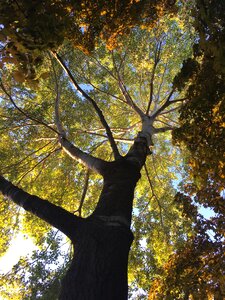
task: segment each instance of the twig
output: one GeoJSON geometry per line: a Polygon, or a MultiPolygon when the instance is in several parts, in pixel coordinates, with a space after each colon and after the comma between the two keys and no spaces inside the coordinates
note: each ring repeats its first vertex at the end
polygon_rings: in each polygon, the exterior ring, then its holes
{"type": "Polygon", "coordinates": [[[84,201],[87,193],[89,181],[90,174],[90,170],[88,169],[85,176],[85,181],[83,190],[81,198],[79,207],[77,211],[79,216],[80,217],[81,217],[83,204],[84,204],[84,201]]]}
{"type": "Polygon", "coordinates": [[[94,89],[102,93],[106,94],[106,95],[116,99],[121,102],[124,103],[126,103],[123,99],[117,96],[112,94],[107,91],[105,91],[101,89],[92,83],[86,76],[78,74],[81,76],[85,79],[87,83],[91,85],[94,89]]]}
{"type": "Polygon", "coordinates": [[[160,222],[162,227],[164,227],[162,215],[162,207],[158,198],[154,190],[153,184],[152,184],[147,168],[145,163],[144,166],[144,167],[148,181],[152,192],[152,196],[153,194],[158,204],[160,217],[160,222]]]}
{"type": "Polygon", "coordinates": [[[2,168],[2,170],[7,169],[8,169],[17,165],[18,165],[24,161],[29,157],[38,152],[46,147],[52,143],[50,142],[48,143],[34,151],[28,154],[27,156],[16,163],[9,165],[6,166],[2,168]]]}
{"type": "Polygon", "coordinates": [[[61,148],[55,148],[54,150],[49,153],[42,159],[37,163],[30,169],[23,174],[20,178],[16,184],[19,185],[22,180],[25,176],[31,172],[39,165],[46,160],[54,153],[57,151],[61,150],[61,148]]]}
{"type": "MultiPolygon", "coordinates": [[[[95,136],[104,137],[102,138],[107,138],[107,136],[103,134],[91,131],[89,131],[79,130],[79,132],[80,132],[93,135],[95,136]]],[[[120,137],[116,137],[118,138],[114,138],[115,141],[127,143],[133,143],[133,139],[124,138],[120,137]]]]}
{"type": "Polygon", "coordinates": [[[95,60],[100,67],[107,71],[112,78],[116,80],[118,79],[114,76],[114,75],[108,68],[101,64],[97,58],[93,57],[92,56],[93,60],[95,60]]]}

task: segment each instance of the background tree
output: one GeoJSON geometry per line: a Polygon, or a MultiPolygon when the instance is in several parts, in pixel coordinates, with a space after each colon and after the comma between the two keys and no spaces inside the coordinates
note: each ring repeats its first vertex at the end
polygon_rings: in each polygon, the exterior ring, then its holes
{"type": "Polygon", "coordinates": [[[197,42],[194,46],[194,57],[186,61],[180,73],[175,79],[175,84],[181,89],[188,80],[189,84],[187,96],[190,100],[181,108],[180,123],[180,128],[173,130],[174,140],[181,145],[189,150],[187,157],[189,164],[187,171],[188,177],[182,188],[182,192],[177,195],[176,199],[187,218],[192,219],[195,232],[194,236],[185,243],[184,247],[171,257],[163,270],[164,280],[156,280],[148,299],[155,299],[154,297],[161,299],[165,297],[169,299],[178,298],[180,294],[187,300],[191,295],[193,299],[223,299],[225,294],[224,277],[224,235],[225,231],[224,216],[224,128],[224,99],[225,95],[224,68],[224,42],[225,20],[223,12],[225,5],[223,1],[196,1],[196,6],[194,11],[196,31],[198,35],[197,42]],[[211,210],[211,217],[206,219],[195,210],[198,205],[211,210]]]}

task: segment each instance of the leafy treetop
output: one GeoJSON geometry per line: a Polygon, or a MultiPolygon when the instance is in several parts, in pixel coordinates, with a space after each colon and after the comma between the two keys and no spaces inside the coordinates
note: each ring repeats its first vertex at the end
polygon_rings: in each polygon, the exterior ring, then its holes
{"type": "Polygon", "coordinates": [[[157,20],[166,12],[171,12],[175,1],[167,0],[149,1],[145,0],[107,1],[100,0],[94,1],[61,0],[53,1],[49,0],[41,1],[18,0],[12,1],[8,0],[0,5],[0,20],[1,28],[0,32],[1,46],[1,63],[10,62],[17,65],[17,70],[15,74],[16,79],[22,81],[26,80],[30,81],[36,78],[35,68],[39,66],[43,61],[43,50],[55,50],[62,44],[65,39],[70,41],[75,47],[80,49],[86,53],[90,53],[94,48],[99,38],[106,41],[108,48],[113,49],[118,42],[120,36],[128,32],[133,27],[139,25],[146,27],[152,27],[157,20]]]}

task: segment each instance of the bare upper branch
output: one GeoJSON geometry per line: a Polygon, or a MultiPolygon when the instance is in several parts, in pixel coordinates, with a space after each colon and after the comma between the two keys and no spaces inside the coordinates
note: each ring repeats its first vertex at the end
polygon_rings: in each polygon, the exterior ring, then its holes
{"type": "Polygon", "coordinates": [[[156,48],[154,60],[154,66],[153,64],[152,74],[150,82],[150,91],[149,100],[146,112],[147,116],[149,113],[150,109],[153,99],[154,83],[156,68],[160,60],[160,55],[162,42],[159,42],[159,43],[156,48]]]}

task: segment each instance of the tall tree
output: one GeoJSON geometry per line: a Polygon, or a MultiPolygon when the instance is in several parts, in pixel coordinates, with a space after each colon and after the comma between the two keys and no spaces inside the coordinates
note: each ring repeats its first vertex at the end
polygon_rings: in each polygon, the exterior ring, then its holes
{"type": "MultiPolygon", "coordinates": [[[[173,78],[180,68],[181,62],[190,55],[190,34],[182,31],[182,20],[163,18],[158,24],[157,19],[168,6],[170,1],[151,1],[127,2],[125,7],[116,10],[116,16],[112,12],[117,2],[108,7],[105,14],[101,1],[84,5],[84,9],[71,10],[72,4],[68,6],[58,0],[53,6],[47,1],[36,10],[26,11],[30,4],[23,1],[13,3],[12,23],[4,21],[3,35],[9,35],[3,46],[4,69],[9,71],[2,74],[1,86],[2,90],[1,108],[3,136],[1,147],[2,172],[30,192],[25,192],[2,177],[0,187],[5,196],[66,234],[72,242],[74,249],[71,264],[62,282],[61,299],[127,299],[127,272],[128,254],[133,238],[130,228],[133,207],[136,234],[143,238],[150,250],[145,260],[151,260],[151,267],[143,266],[137,253],[141,253],[140,241],[135,241],[131,275],[135,278],[135,266],[140,265],[147,275],[156,274],[160,265],[166,262],[170,253],[182,243],[190,232],[190,220],[182,220],[177,204],[173,203],[173,191],[174,169],[180,167],[180,162],[172,164],[178,154],[172,151],[169,142],[169,133],[177,124],[177,111],[189,98],[182,92],[178,92],[178,84],[172,85],[173,78]],[[117,49],[105,51],[105,45],[100,42],[92,55],[88,57],[71,46],[71,40],[76,47],[81,42],[83,50],[92,51],[96,36],[104,37],[109,46],[117,42],[117,49]],[[151,31],[134,28],[126,39],[118,35],[134,25],[140,25],[143,16],[144,24],[155,25],[151,31]],[[47,11],[52,17],[52,31],[32,23],[40,21],[43,26],[47,11]],[[37,70],[35,61],[46,49],[51,51],[37,70]],[[64,24],[56,22],[55,17],[63,13],[68,9],[64,24]],[[21,42],[19,33],[21,27],[31,30],[21,42]],[[43,33],[50,35],[41,40],[40,48],[33,38],[43,33]],[[48,76],[45,80],[39,79],[39,87],[26,86],[26,82],[35,83],[35,79],[48,76]],[[76,20],[78,38],[68,30],[76,20]],[[133,201],[135,187],[143,171],[141,182],[133,201]],[[71,160],[63,154],[67,154],[77,163],[75,170],[71,164],[71,160]],[[6,48],[14,65],[7,63],[6,48]],[[105,23],[112,15],[111,30],[105,23]],[[147,4],[150,9],[149,20],[145,14],[147,4]],[[130,18],[120,18],[128,9],[130,18]],[[26,59],[18,55],[18,50],[26,54],[26,59]],[[86,34],[90,26],[93,30],[91,35],[86,34]],[[16,18],[25,12],[26,17],[16,18]],[[65,26],[60,32],[57,26],[65,26]],[[18,160],[18,153],[24,154],[18,160]],[[55,51],[60,43],[61,49],[55,51]],[[147,158],[153,152],[152,159],[147,158]],[[119,24],[115,29],[112,24],[119,24]],[[29,49],[29,44],[36,49],[29,49]],[[161,187],[166,181],[166,188],[161,187]],[[101,184],[103,188],[99,196],[101,184]],[[32,17],[38,13],[38,18],[32,17]],[[30,41],[27,47],[24,43],[30,41]],[[76,147],[71,141],[76,141],[76,147]]],[[[3,226],[7,237],[3,242],[3,251],[12,235],[10,226],[14,221],[16,229],[21,223],[40,244],[46,237],[49,227],[27,214],[15,220],[16,206],[4,199],[2,219],[8,218],[9,226],[3,226]]],[[[146,278],[140,276],[140,282],[145,286],[146,278]]],[[[35,295],[33,299],[44,296],[43,292],[35,295]]],[[[36,258],[41,262],[41,253],[36,258]]]]}
{"type": "MultiPolygon", "coordinates": [[[[172,129],[173,121],[164,126],[160,118],[163,112],[169,115],[183,101],[168,83],[162,87],[163,79],[156,76],[156,70],[167,76],[168,68],[176,70],[184,57],[179,55],[173,66],[168,67],[169,51],[173,34],[163,32],[160,27],[152,33],[135,29],[127,41],[131,44],[125,48],[126,40],[120,49],[106,52],[101,44],[93,58],[74,50],[67,44],[60,54],[52,51],[46,64],[52,64],[53,72],[49,82],[50,88],[43,81],[38,92],[9,80],[10,73],[3,75],[1,86],[4,93],[2,110],[9,116],[11,111],[13,115],[14,125],[19,127],[18,146],[26,145],[26,149],[37,149],[24,155],[20,162],[13,154],[15,147],[9,155],[12,164],[16,166],[10,176],[12,180],[17,178],[25,183],[28,175],[38,165],[42,167],[50,155],[55,155],[61,150],[86,167],[103,177],[103,189],[95,208],[87,218],[81,218],[82,202],[78,209],[78,217],[52,203],[61,204],[60,195],[64,193],[64,186],[53,203],[27,193],[1,177],[1,189],[3,194],[27,210],[38,216],[63,232],[69,237],[74,245],[74,257],[62,284],[61,299],[127,299],[127,270],[128,254],[133,238],[130,228],[134,189],[140,177],[140,172],[153,144],[153,136],[172,129]],[[80,150],[79,145],[87,149],[92,145],[97,148],[95,152],[101,159],[80,150]],[[93,144],[97,142],[105,142],[106,137],[109,141],[110,147],[98,148],[93,144]],[[144,94],[135,101],[137,84],[145,87],[139,92],[144,94]],[[134,82],[136,72],[136,68],[142,75],[138,84],[134,82]],[[136,39],[140,42],[138,60],[135,56],[136,39]],[[80,123],[80,129],[86,128],[77,140],[77,124],[80,123]],[[124,144],[118,147],[118,140],[130,142],[131,147],[124,144]],[[140,56],[147,52],[142,59],[142,67],[139,66],[140,56]],[[56,126],[50,124],[52,116],[54,116],[56,126]],[[115,160],[107,161],[112,152],[115,160]],[[76,146],[69,141],[76,137],[76,146]],[[126,120],[120,116],[124,113],[128,116],[126,120]],[[45,145],[41,145],[44,139],[49,139],[45,145]],[[92,140],[86,135],[93,132],[92,140]],[[116,138],[116,125],[120,131],[116,138]],[[55,96],[51,90],[55,84],[55,96]],[[52,96],[56,100],[52,107],[52,96]],[[127,79],[131,89],[125,84],[127,79]],[[99,135],[96,126],[101,130],[99,135]],[[76,121],[80,115],[80,122],[76,121]],[[23,162],[28,161],[28,166],[23,162]],[[53,138],[54,144],[50,143],[53,138]],[[60,150],[57,145],[59,141],[60,150]]],[[[163,227],[162,207],[158,196],[154,196],[158,212],[157,217],[163,227]]],[[[61,167],[59,162],[55,176],[62,184],[66,166],[61,167]]],[[[38,194],[53,197],[54,191],[46,192],[43,185],[38,194]]],[[[12,123],[8,132],[6,147],[9,147],[13,127],[12,123]]],[[[49,177],[56,167],[55,160],[45,176],[49,177]]],[[[38,183],[42,175],[36,173],[34,177],[38,183]]],[[[85,187],[90,183],[88,172],[85,181],[85,187]]],[[[73,186],[75,180],[65,174],[73,186]]],[[[167,20],[171,27],[176,25],[173,21],[167,20]]],[[[41,185],[35,184],[33,191],[41,185]]],[[[26,226],[32,226],[28,219],[26,226]]],[[[149,185],[153,188],[153,183],[149,180],[149,185]]],[[[32,233],[40,236],[37,230],[32,233]]],[[[10,117],[3,122],[12,120],[10,117]]],[[[8,172],[9,166],[4,171],[8,172]]]]}

